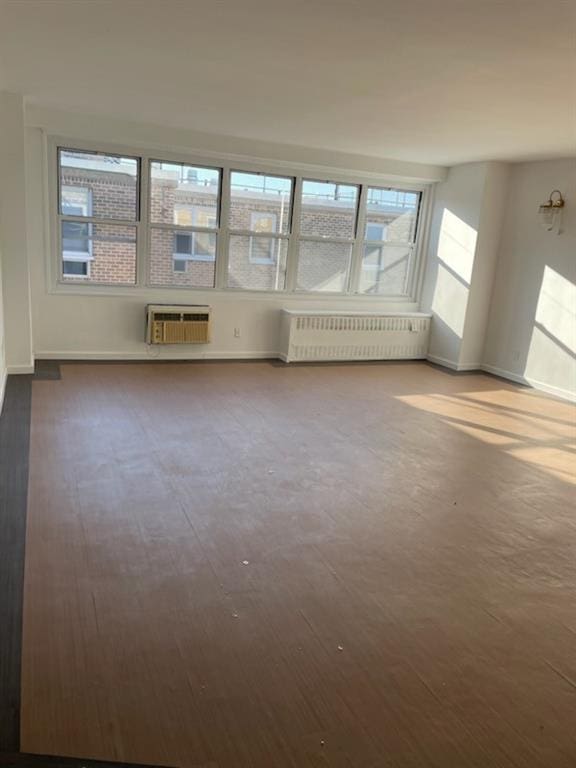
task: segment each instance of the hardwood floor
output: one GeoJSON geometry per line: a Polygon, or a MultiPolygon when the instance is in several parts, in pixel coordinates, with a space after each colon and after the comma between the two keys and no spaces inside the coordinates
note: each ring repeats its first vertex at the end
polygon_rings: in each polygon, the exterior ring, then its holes
{"type": "Polygon", "coordinates": [[[200,768],[573,768],[576,763],[576,522],[574,496],[575,411],[572,406],[484,375],[454,376],[425,364],[284,367],[262,363],[62,365],[62,380],[33,382],[23,641],[21,749],[26,752],[200,768]]]}

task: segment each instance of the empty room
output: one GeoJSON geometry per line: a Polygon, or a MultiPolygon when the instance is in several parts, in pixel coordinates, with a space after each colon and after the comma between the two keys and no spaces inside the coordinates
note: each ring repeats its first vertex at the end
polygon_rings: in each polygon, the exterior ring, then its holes
{"type": "Polygon", "coordinates": [[[576,759],[576,4],[565,0],[0,0],[0,768],[575,768],[576,759]]]}

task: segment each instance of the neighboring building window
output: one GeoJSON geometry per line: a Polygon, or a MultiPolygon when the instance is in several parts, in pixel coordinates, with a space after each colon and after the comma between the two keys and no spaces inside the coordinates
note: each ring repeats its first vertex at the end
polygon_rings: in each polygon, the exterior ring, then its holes
{"type": "Polygon", "coordinates": [[[288,177],[233,171],[230,176],[230,187],[228,271],[227,287],[251,290],[281,290],[285,289],[288,242],[290,238],[293,179],[288,177]]]}
{"type": "Polygon", "coordinates": [[[392,189],[368,188],[366,202],[366,223],[359,286],[360,292],[365,294],[403,296],[407,294],[411,272],[413,267],[417,222],[421,193],[392,189]]]}
{"type": "MultiPolygon", "coordinates": [[[[251,263],[258,264],[274,264],[276,260],[276,251],[274,239],[268,237],[264,238],[251,236],[249,247],[249,259],[251,263]]],[[[251,215],[251,231],[261,234],[272,234],[276,232],[277,219],[276,214],[272,213],[253,212],[251,215]]]]}
{"type": "Polygon", "coordinates": [[[58,153],[59,181],[59,226],[61,273],[63,280],[84,280],[97,283],[135,284],[136,279],[136,234],[139,215],[139,171],[140,163],[138,158],[61,148],[58,153]]]}
{"type": "MultiPolygon", "coordinates": [[[[92,228],[91,224],[77,221],[62,221],[62,250],[63,276],[68,277],[89,277],[89,263],[92,258],[92,242],[91,238],[92,228]]],[[[92,212],[90,189],[81,187],[63,186],[61,191],[62,197],[61,209],[64,215],[71,216],[90,217],[92,212]]]]}
{"type": "MultiPolygon", "coordinates": [[[[174,251],[173,255],[175,272],[186,272],[186,260],[205,261],[215,261],[215,235],[210,232],[195,232],[174,232],[174,251]]],[[[184,226],[189,226],[193,225],[205,227],[216,227],[216,218],[214,214],[208,211],[191,208],[178,211],[178,223],[184,226]]]]}

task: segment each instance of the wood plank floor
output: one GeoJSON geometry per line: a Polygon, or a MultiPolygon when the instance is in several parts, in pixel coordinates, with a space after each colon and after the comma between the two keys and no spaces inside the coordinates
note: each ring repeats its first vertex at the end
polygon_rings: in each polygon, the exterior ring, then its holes
{"type": "Polygon", "coordinates": [[[574,407],[485,375],[454,376],[425,364],[289,367],[262,363],[62,365],[62,380],[33,382],[24,618],[21,747],[24,752],[201,768],[574,768],[576,761],[576,517],[574,487],[574,407]]]}

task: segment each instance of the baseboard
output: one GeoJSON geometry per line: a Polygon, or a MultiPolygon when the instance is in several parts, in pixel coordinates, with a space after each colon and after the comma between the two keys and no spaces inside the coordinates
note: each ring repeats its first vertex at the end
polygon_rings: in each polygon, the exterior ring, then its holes
{"type": "Polygon", "coordinates": [[[428,355],[426,359],[431,362],[441,366],[446,367],[452,370],[465,372],[468,371],[477,371],[481,369],[481,364],[459,364],[451,360],[438,356],[432,355],[428,355]]]}
{"type": "Polygon", "coordinates": [[[199,360],[269,359],[278,357],[278,351],[253,352],[243,351],[209,351],[194,353],[180,351],[168,352],[157,347],[150,347],[150,352],[146,353],[136,352],[115,352],[111,351],[89,352],[47,351],[40,351],[35,353],[35,359],[40,360],[76,360],[80,361],[99,360],[131,361],[170,360],[192,361],[199,360]]]}
{"type": "Polygon", "coordinates": [[[33,364],[29,365],[7,365],[7,372],[9,375],[32,374],[34,373],[34,365],[33,364]]]}
{"type": "Polygon", "coordinates": [[[571,402],[576,402],[576,392],[572,392],[568,390],[554,386],[530,377],[526,377],[498,367],[486,364],[484,364],[480,367],[485,371],[510,380],[516,383],[527,385],[544,392],[571,402]]]}

